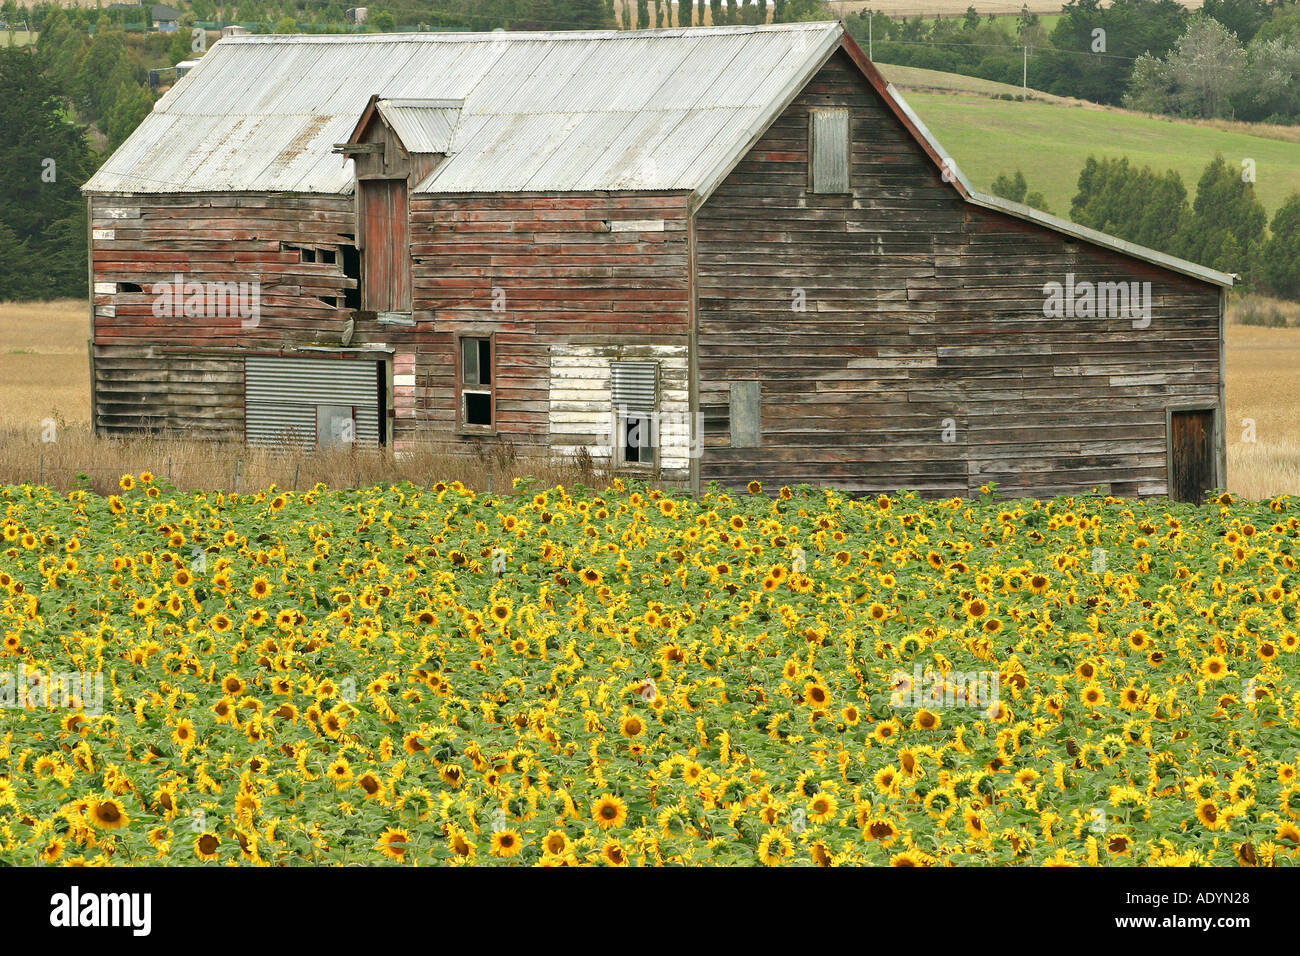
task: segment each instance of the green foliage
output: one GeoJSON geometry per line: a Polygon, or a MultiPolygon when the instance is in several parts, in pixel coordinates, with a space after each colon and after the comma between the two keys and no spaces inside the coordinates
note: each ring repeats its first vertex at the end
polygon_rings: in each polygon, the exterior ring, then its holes
{"type": "Polygon", "coordinates": [[[1247,286],[1255,278],[1256,266],[1267,224],[1266,212],[1255,195],[1253,183],[1245,181],[1239,170],[1229,165],[1222,156],[1217,156],[1206,168],[1199,182],[1190,217],[1185,221],[1176,240],[1177,255],[1221,271],[1239,273],[1247,286]]]}
{"type": "Polygon", "coordinates": [[[1276,295],[1293,299],[1300,298],[1300,193],[1293,193],[1274,214],[1271,226],[1271,237],[1264,246],[1260,260],[1262,278],[1276,295]]]}
{"type": "Polygon", "coordinates": [[[86,212],[79,188],[91,172],[93,157],[82,130],[68,121],[67,110],[57,87],[38,68],[38,55],[27,48],[0,48],[0,127],[7,134],[0,142],[0,300],[44,298],[86,294],[86,212]]]}
{"type": "Polygon", "coordinates": [[[1172,253],[1176,248],[1178,232],[1190,213],[1186,192],[1181,177],[1170,169],[1162,175],[1145,166],[1140,169],[1131,166],[1127,157],[1096,159],[1090,156],[1079,176],[1078,189],[1071,206],[1070,218],[1080,224],[1153,249],[1172,253]]]}
{"type": "Polygon", "coordinates": [[[1051,211],[1042,192],[1029,190],[1025,176],[1018,167],[1014,174],[1009,177],[1002,173],[997,176],[990,187],[990,192],[994,195],[1050,213],[1051,211]]]}

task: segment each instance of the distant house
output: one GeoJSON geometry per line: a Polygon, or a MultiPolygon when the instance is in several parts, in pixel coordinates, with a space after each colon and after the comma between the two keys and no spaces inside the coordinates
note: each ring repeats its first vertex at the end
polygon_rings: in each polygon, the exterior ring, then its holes
{"type": "Polygon", "coordinates": [[[687,486],[815,483],[861,493],[914,489],[926,495],[969,495],[991,481],[1010,493],[1042,496],[1090,491],[1193,499],[1225,481],[1223,307],[1232,277],[977,191],[838,23],[647,31],[234,37],[218,42],[86,184],[92,231],[92,422],[102,436],[154,430],[200,438],[409,446],[428,438],[487,453],[510,448],[557,456],[590,454],[624,473],[687,486]]]}
{"type": "Polygon", "coordinates": [[[151,23],[154,29],[158,29],[162,32],[170,32],[177,29],[179,25],[179,20],[182,15],[182,11],[162,4],[154,4],[151,8],[151,23]]]}
{"type": "Polygon", "coordinates": [[[345,20],[350,23],[357,24],[362,24],[366,22],[368,8],[364,7],[354,7],[345,9],[345,20]]]}
{"type": "Polygon", "coordinates": [[[249,34],[248,28],[238,25],[228,25],[222,27],[221,32],[222,38],[234,37],[239,36],[244,36],[249,34]]]}

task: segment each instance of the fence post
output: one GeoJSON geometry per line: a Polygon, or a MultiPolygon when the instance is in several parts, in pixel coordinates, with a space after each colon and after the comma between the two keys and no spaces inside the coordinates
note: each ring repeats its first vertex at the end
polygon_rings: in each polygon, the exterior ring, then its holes
{"type": "Polygon", "coordinates": [[[296,492],[298,481],[300,464],[296,462],[295,467],[292,486],[292,491],[296,492]]]}
{"type": "Polygon", "coordinates": [[[40,461],[38,475],[38,486],[43,484],[44,451],[43,446],[40,451],[40,461]]]}
{"type": "Polygon", "coordinates": [[[167,478],[169,484],[174,484],[172,458],[170,454],[167,461],[167,478]]]}
{"type": "Polygon", "coordinates": [[[241,464],[241,459],[237,457],[235,465],[233,488],[234,493],[239,493],[239,487],[241,464]]]}

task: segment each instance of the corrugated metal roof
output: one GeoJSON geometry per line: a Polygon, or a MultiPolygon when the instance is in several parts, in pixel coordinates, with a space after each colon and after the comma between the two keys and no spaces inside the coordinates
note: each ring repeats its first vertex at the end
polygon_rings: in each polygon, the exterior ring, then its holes
{"type": "Polygon", "coordinates": [[[447,153],[464,102],[459,100],[417,99],[381,99],[376,102],[376,109],[398,136],[408,151],[415,153],[447,153]]]}
{"type": "Polygon", "coordinates": [[[408,150],[449,153],[449,157],[414,191],[446,193],[491,191],[694,190],[742,150],[838,42],[842,30],[836,22],[792,25],[552,33],[441,33],[341,36],[248,36],[223,38],[155,106],[154,110],[86,185],[86,192],[183,192],[252,190],[347,193],[353,189],[351,161],[332,153],[332,145],[346,140],[372,95],[408,150]],[[427,100],[462,101],[462,108],[413,103],[427,100]]]}

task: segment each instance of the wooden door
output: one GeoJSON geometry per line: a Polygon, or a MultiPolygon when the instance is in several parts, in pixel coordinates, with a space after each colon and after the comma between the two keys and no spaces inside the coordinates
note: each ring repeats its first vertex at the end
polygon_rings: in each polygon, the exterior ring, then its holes
{"type": "Polygon", "coordinates": [[[396,179],[359,180],[360,241],[362,252],[362,308],[369,311],[382,312],[411,312],[411,276],[409,250],[409,222],[406,180],[396,179]]]}
{"type": "Polygon", "coordinates": [[[1215,486],[1214,473],[1215,450],[1214,439],[1214,412],[1210,410],[1175,410],[1170,412],[1170,497],[1175,500],[1200,504],[1205,501],[1206,493],[1215,486]]]}

